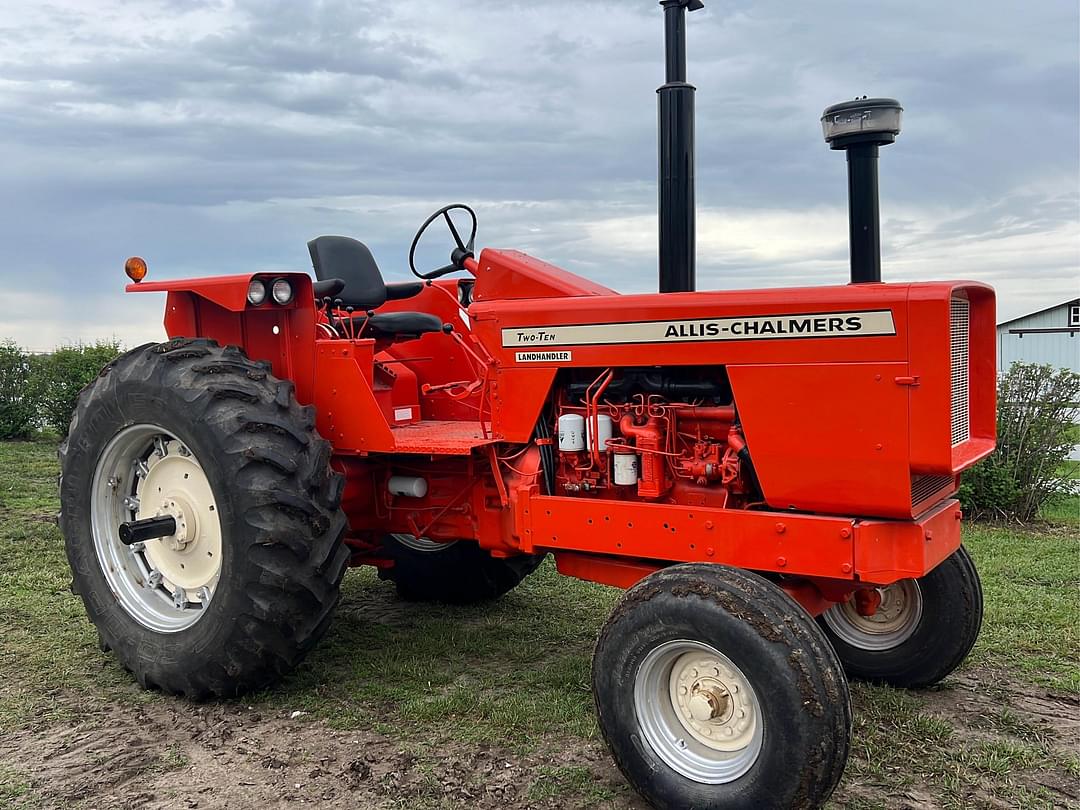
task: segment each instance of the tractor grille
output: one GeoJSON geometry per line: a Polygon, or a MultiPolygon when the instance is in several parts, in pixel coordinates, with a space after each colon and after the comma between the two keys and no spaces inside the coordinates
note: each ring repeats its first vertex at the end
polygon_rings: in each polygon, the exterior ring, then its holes
{"type": "Polygon", "coordinates": [[[969,346],[969,317],[970,305],[968,300],[954,297],[951,301],[950,316],[951,390],[951,439],[953,447],[970,438],[969,346]]]}
{"type": "Polygon", "coordinates": [[[937,475],[914,475],[911,479],[911,498],[913,514],[918,514],[921,507],[947,487],[950,491],[946,494],[950,494],[954,481],[953,476],[937,475]]]}

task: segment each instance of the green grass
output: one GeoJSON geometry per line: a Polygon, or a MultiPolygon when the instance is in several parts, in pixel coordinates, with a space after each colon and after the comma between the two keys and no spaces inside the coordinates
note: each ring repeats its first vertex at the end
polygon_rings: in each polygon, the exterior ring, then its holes
{"type": "MultiPolygon", "coordinates": [[[[1061,495],[1051,500],[1041,511],[1041,516],[1048,521],[1070,525],[1075,527],[1080,526],[1080,495],[1075,494],[1071,495],[1061,495]]],[[[1078,472],[1073,476],[1080,479],[1080,462],[1071,462],[1077,466],[1078,472]]]]}
{"type": "Polygon", "coordinates": [[[985,619],[980,638],[970,660],[996,669],[1020,671],[1028,682],[1080,694],[1080,560],[1080,538],[1069,528],[1054,528],[1041,531],[1013,530],[994,527],[968,526],[965,539],[974,556],[983,580],[985,595],[985,619]]]}
{"type": "Polygon", "coordinates": [[[30,784],[23,775],[5,765],[0,762],[0,806],[12,810],[31,810],[40,806],[40,802],[33,796],[30,784]]]}
{"type": "MultiPolygon", "coordinates": [[[[480,608],[401,605],[388,585],[366,570],[350,571],[332,631],[298,671],[277,689],[246,698],[243,703],[283,711],[301,710],[340,729],[373,729],[399,740],[404,748],[425,749],[449,740],[466,744],[497,744],[518,751],[572,751],[597,738],[590,689],[590,657],[597,632],[619,592],[559,576],[549,563],[498,603],[480,608]]],[[[981,638],[963,668],[936,690],[919,694],[853,683],[855,726],[847,777],[835,799],[838,808],[896,807],[899,795],[930,796],[944,807],[972,807],[991,796],[1018,807],[1051,807],[1055,798],[1040,785],[1048,774],[1059,780],[1080,780],[1080,760],[1068,752],[1073,745],[1023,711],[1022,690],[1080,695],[1080,547],[1074,523],[1029,530],[969,524],[964,538],[979,568],[985,590],[986,616],[981,638]],[[959,681],[973,678],[977,685],[958,692],[959,681]]],[[[54,517],[57,511],[54,442],[0,443],[0,586],[8,601],[0,619],[0,734],[17,727],[50,725],[107,702],[171,703],[171,699],[138,689],[112,656],[101,653],[79,600],[69,592],[70,577],[54,517]]],[[[599,805],[614,801],[609,788],[596,782],[588,767],[565,758],[540,770],[528,792],[534,802],[573,796],[574,802],[599,805]]],[[[24,777],[0,765],[0,806],[33,807],[35,801],[24,777]]],[[[182,752],[166,749],[156,767],[163,770],[186,767],[182,752]]],[[[1066,521],[1080,506],[1076,498],[1047,512],[1047,518],[1066,521]]]]}
{"type": "Polygon", "coordinates": [[[71,714],[71,701],[55,699],[68,690],[82,692],[90,701],[120,697],[133,700],[150,700],[154,697],[140,693],[113,659],[102,655],[97,647],[97,634],[86,618],[80,601],[70,593],[71,577],[55,518],[58,511],[56,443],[44,442],[0,443],[0,589],[7,597],[0,624],[4,644],[0,648],[0,731],[34,720],[47,721],[71,714]]]}

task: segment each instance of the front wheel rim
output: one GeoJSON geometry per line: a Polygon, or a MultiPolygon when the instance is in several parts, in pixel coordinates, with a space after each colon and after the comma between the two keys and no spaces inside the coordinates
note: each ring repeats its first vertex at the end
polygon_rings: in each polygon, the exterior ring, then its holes
{"type": "Polygon", "coordinates": [[[197,458],[181,439],[158,425],[142,424],[124,428],[109,441],[99,458],[92,481],[90,497],[91,532],[97,557],[110,590],[126,613],[145,628],[162,633],[173,633],[189,628],[206,613],[218,587],[223,559],[223,540],[219,513],[210,482],[197,458]],[[173,516],[177,527],[175,534],[127,546],[119,541],[120,523],[160,516],[173,516]]]}
{"type": "Polygon", "coordinates": [[[756,693],[743,672],[725,655],[707,644],[688,640],[675,640],[661,644],[649,652],[639,666],[634,685],[634,706],[638,724],[647,743],[662,761],[681,776],[702,784],[724,784],[737,780],[751,769],[761,753],[764,736],[764,720],[756,693]]]}
{"type": "Polygon", "coordinates": [[[910,639],[920,624],[923,613],[923,596],[918,581],[914,579],[905,579],[877,589],[880,599],[879,606],[873,615],[865,616],[859,613],[855,598],[835,605],[822,614],[825,623],[837,638],[855,648],[867,651],[885,651],[893,649],[910,639]]]}

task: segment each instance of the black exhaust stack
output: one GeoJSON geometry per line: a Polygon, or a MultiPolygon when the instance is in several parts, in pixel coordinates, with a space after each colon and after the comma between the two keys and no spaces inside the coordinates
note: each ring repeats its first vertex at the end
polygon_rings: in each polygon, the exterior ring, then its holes
{"type": "Polygon", "coordinates": [[[686,47],[685,12],[698,10],[704,7],[702,0],[660,0],[665,16],[666,83],[658,88],[659,154],[659,293],[693,291],[696,286],[695,257],[694,135],[694,86],[686,83],[686,47]]]}

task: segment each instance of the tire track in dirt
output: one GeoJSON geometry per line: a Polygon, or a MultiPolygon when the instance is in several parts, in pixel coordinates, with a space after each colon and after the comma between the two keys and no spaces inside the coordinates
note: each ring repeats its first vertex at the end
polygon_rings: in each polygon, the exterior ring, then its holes
{"type": "Polygon", "coordinates": [[[597,787],[615,798],[608,806],[641,809],[598,742],[574,740],[545,741],[538,752],[522,755],[498,747],[450,742],[421,749],[405,749],[400,741],[368,731],[337,731],[320,721],[288,717],[235,705],[194,704],[178,701],[139,706],[106,703],[85,711],[78,722],[24,728],[0,740],[0,761],[29,780],[32,796],[46,808],[68,808],[75,804],[102,810],[137,808],[270,808],[312,804],[327,808],[415,808],[434,807],[509,808],[597,807],[597,800],[579,796],[570,800],[540,786],[562,767],[584,768],[597,787]]]}
{"type": "MultiPolygon", "coordinates": [[[[77,719],[33,723],[0,738],[0,763],[30,782],[32,807],[106,810],[200,808],[276,808],[312,804],[328,808],[478,808],[572,808],[642,810],[646,807],[633,795],[599,741],[550,736],[535,741],[535,750],[525,754],[504,747],[420,737],[420,730],[410,727],[394,738],[368,730],[334,730],[324,721],[260,706],[252,708],[232,702],[199,704],[159,696],[140,703],[96,701],[74,694],[54,695],[60,715],[77,719]]],[[[1075,754],[1080,737],[1080,706],[1075,697],[1005,680],[1001,674],[981,669],[955,676],[939,688],[918,693],[921,712],[947,720],[959,741],[1032,740],[1059,755],[1075,754]],[[1022,722],[1015,734],[994,724],[1006,707],[1022,722]]],[[[931,810],[944,806],[931,784],[915,783],[892,795],[850,773],[833,797],[830,807],[877,807],[931,810]]],[[[1064,770],[1024,769],[1010,775],[1018,783],[1053,794],[1055,807],[1080,807],[1080,783],[1064,770]]],[[[989,783],[975,787],[972,807],[1005,808],[1014,806],[1008,799],[994,795],[989,783]]]]}

